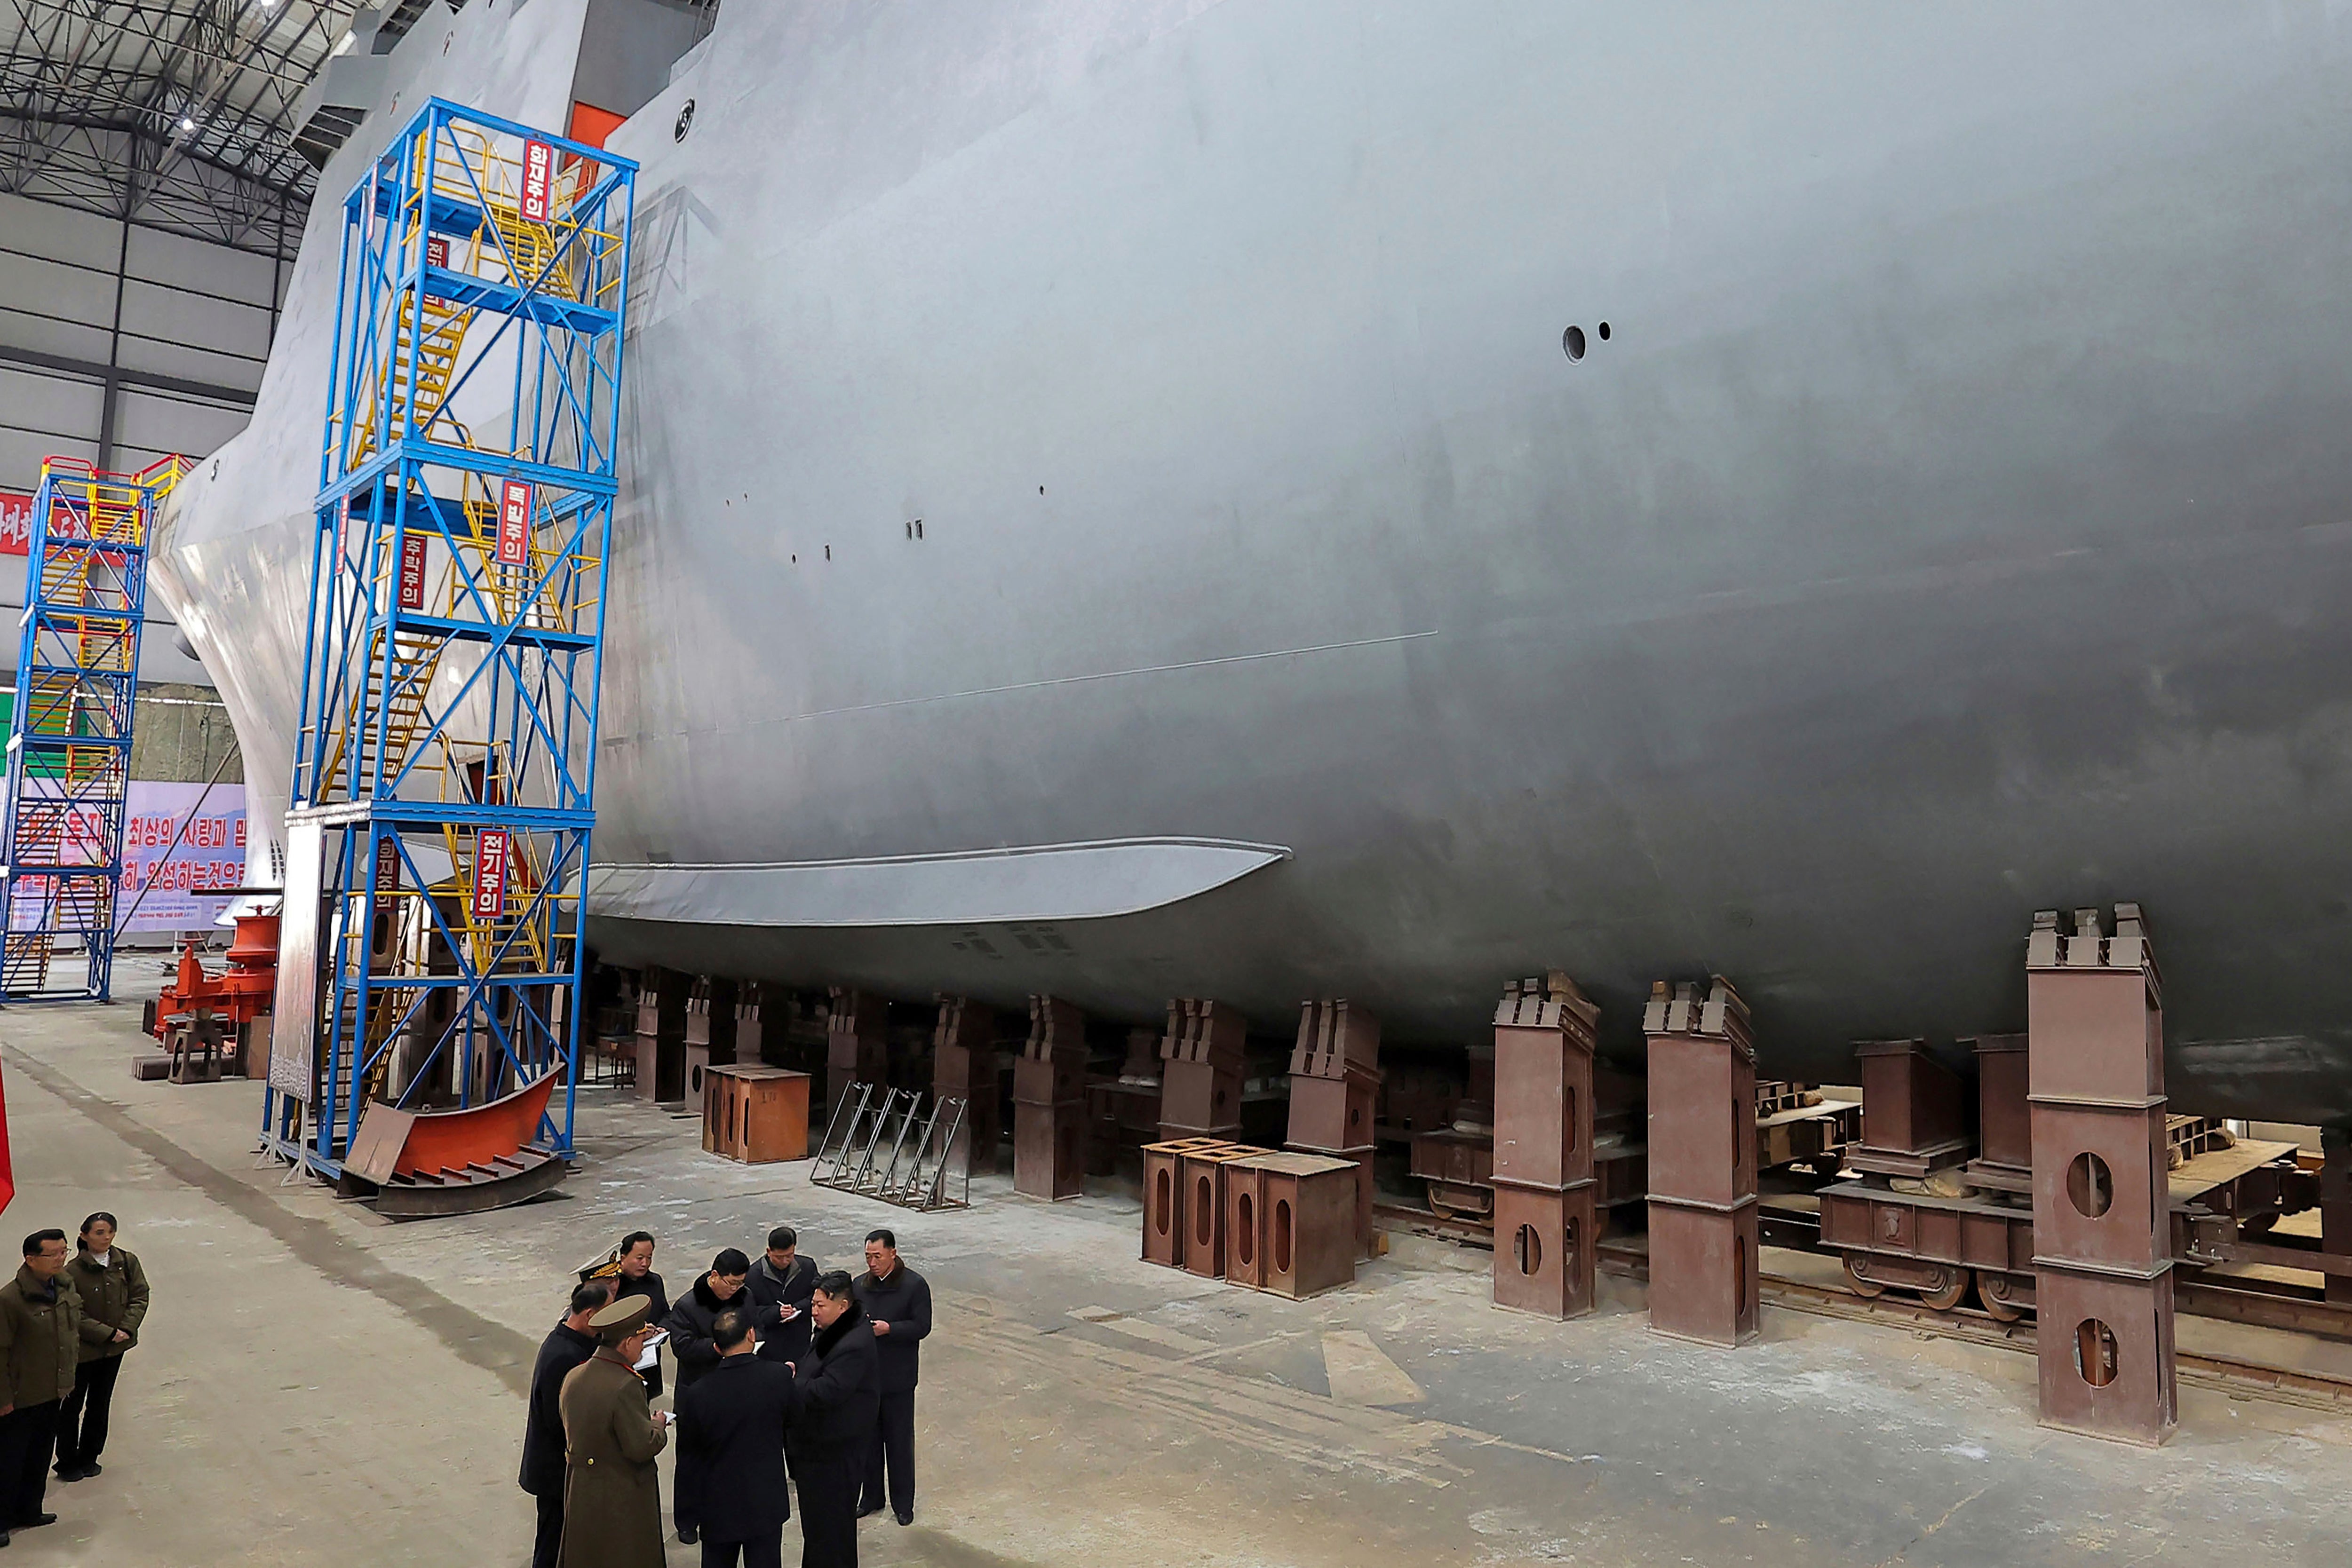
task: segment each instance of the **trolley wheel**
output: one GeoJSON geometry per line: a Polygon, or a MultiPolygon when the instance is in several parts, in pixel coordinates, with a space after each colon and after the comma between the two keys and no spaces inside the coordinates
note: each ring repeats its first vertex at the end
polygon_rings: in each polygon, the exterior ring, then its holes
{"type": "Polygon", "coordinates": [[[2242,1232],[2254,1235],[2265,1234],[2272,1230],[2280,1216],[2274,1212],[2265,1212],[2246,1217],[2240,1221],[2240,1228],[2242,1232]]]}
{"type": "Polygon", "coordinates": [[[1427,1205],[1432,1213],[1440,1219],[1452,1220],[1459,1218],[1455,1210],[1437,1195],[1433,1186],[1426,1195],[1427,1205]]]}
{"type": "Polygon", "coordinates": [[[1979,1275],[1979,1298],[1986,1312],[1998,1322],[2011,1323],[2023,1320],[2025,1309],[2022,1303],[1996,1293],[1986,1278],[1979,1275]]]}
{"type": "Polygon", "coordinates": [[[1848,1255],[1843,1260],[1844,1270],[1851,1288],[1858,1294],[1866,1299],[1874,1299],[1882,1295],[1886,1287],[1883,1284],[1864,1279],[1856,1271],[1854,1257],[1848,1255]]]}
{"type": "Polygon", "coordinates": [[[1834,1180],[1843,1169],[1843,1162],[1842,1151],[1825,1153],[1813,1156],[1810,1162],[1811,1167],[1816,1176],[1824,1181],[1834,1180]]]}
{"type": "Polygon", "coordinates": [[[1948,1312],[1956,1307],[1966,1293],[1971,1278],[1970,1270],[1956,1268],[1950,1271],[1949,1282],[1932,1291],[1921,1291],[1923,1303],[1938,1312],[1948,1312]]]}

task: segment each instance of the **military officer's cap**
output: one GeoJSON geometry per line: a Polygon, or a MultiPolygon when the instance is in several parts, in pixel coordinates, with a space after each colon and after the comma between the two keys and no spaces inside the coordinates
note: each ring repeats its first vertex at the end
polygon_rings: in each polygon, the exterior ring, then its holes
{"type": "Polygon", "coordinates": [[[643,1295],[632,1295],[612,1301],[598,1311],[590,1320],[590,1327],[595,1331],[604,1345],[617,1345],[628,1339],[645,1324],[651,1309],[651,1299],[643,1295]]]}

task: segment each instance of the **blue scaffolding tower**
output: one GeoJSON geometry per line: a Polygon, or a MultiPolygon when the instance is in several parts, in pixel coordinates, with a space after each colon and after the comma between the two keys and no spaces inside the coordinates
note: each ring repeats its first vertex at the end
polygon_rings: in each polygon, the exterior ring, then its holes
{"type": "MultiPolygon", "coordinates": [[[[635,166],[625,158],[434,99],[403,129],[345,201],[340,294],[321,462],[299,729],[290,797],[278,988],[264,1126],[264,1146],[331,1179],[343,1179],[371,1103],[410,1111],[545,1103],[529,1148],[558,1161],[571,1155],[603,630],[635,166]]],[[[368,1180],[386,1168],[371,1147],[368,1180]]]]}
{"type": "Polygon", "coordinates": [[[26,588],[7,748],[5,822],[0,829],[0,1001],[110,999],[110,982],[151,530],[158,507],[185,469],[184,459],[170,457],[136,475],[109,474],[74,458],[50,457],[43,464],[27,547],[26,588]],[[77,951],[86,959],[78,978],[60,980],[52,971],[59,956],[77,951]]]}

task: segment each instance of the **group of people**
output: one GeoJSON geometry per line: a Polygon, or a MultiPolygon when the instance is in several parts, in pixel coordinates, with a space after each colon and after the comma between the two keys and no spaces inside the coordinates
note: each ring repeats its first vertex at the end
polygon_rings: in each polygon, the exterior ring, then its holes
{"type": "Polygon", "coordinates": [[[0,1406],[0,1548],[8,1545],[10,1531],[51,1524],[58,1517],[44,1508],[49,1476],[71,1483],[100,1475],[113,1391],[124,1354],[134,1347],[150,1303],[149,1285],[138,1258],[116,1243],[116,1217],[101,1211],[84,1219],[74,1249],[61,1228],[38,1230],[24,1238],[21,1269],[0,1290],[0,1376],[5,1376],[5,1404],[0,1406]]]}
{"type": "Polygon", "coordinates": [[[901,1526],[914,1521],[914,1407],[921,1344],[932,1326],[929,1283],[900,1260],[893,1231],[877,1228],[865,1240],[866,1272],[827,1271],[800,1252],[794,1229],[776,1228],[757,1262],[737,1249],[723,1249],[675,1303],[654,1268],[655,1237],[633,1231],[572,1290],[567,1313],[541,1345],[531,1380],[520,1483],[539,1507],[534,1568],[657,1568],[664,1561],[656,1458],[677,1436],[674,1512],[678,1540],[700,1544],[704,1568],[770,1568],[782,1563],[782,1529],[793,1516],[787,1483],[799,1493],[803,1568],[855,1568],[857,1521],[888,1508],[901,1526]],[[664,1390],[659,1348],[666,1343],[676,1368],[672,1410],[652,1407],[664,1390]]]}

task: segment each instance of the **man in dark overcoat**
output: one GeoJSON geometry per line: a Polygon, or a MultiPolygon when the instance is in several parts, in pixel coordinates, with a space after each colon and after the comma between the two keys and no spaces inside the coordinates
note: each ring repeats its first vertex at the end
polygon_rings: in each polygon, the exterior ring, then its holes
{"type": "Polygon", "coordinates": [[[567,1475],[561,1568],[664,1568],[656,1457],[667,1444],[668,1414],[650,1411],[644,1381],[634,1367],[643,1354],[649,1300],[632,1295],[600,1309],[590,1321],[601,1342],[595,1354],[564,1378],[559,1402],[566,1445],[567,1475]]]}
{"type": "Polygon", "coordinates": [[[771,1362],[795,1363],[806,1354],[812,1331],[809,1304],[820,1270],[815,1260],[799,1252],[796,1231],[789,1227],[777,1227],[770,1232],[764,1255],[753,1264],[748,1286],[755,1303],[778,1309],[777,1327],[761,1336],[758,1356],[771,1362]]]}
{"type": "Polygon", "coordinates": [[[848,1273],[836,1270],[819,1276],[811,1304],[816,1328],[809,1353],[796,1366],[802,1407],[788,1437],[793,1477],[799,1491],[803,1543],[803,1568],[856,1568],[856,1502],[875,1428],[880,1396],[875,1337],[856,1301],[848,1273]]]}
{"type": "MultiPolygon", "coordinates": [[[[669,1333],[669,1345],[677,1366],[677,1393],[681,1397],[695,1383],[716,1369],[721,1357],[710,1333],[719,1314],[731,1308],[747,1312],[757,1330],[774,1328],[778,1315],[777,1308],[758,1306],[745,1289],[751,1266],[744,1252],[730,1247],[717,1254],[710,1270],[699,1276],[659,1325],[669,1333]]],[[[674,1482],[674,1509],[679,1540],[690,1545],[697,1541],[703,1491],[698,1458],[681,1446],[674,1482]]]]}
{"type": "Polygon", "coordinates": [[[694,1458],[703,1490],[699,1528],[702,1568],[781,1568],[781,1532],[791,1512],[782,1456],[786,1435],[800,1399],[792,1368],[757,1359],[751,1318],[745,1309],[729,1308],[718,1313],[710,1333],[719,1358],[712,1371],[677,1392],[679,1458],[694,1458]]]}
{"type": "Polygon", "coordinates": [[[590,1321],[612,1298],[609,1281],[596,1280],[576,1285],[569,1301],[569,1311],[541,1344],[531,1378],[520,1476],[520,1488],[537,1500],[537,1523],[532,1561],[533,1568],[557,1568],[561,1549],[566,1475],[565,1450],[560,1403],[562,1384],[570,1373],[593,1356],[599,1343],[590,1321]]]}
{"type": "Polygon", "coordinates": [[[885,1505],[886,1469],[888,1501],[900,1526],[912,1524],[915,1488],[914,1443],[916,1391],[919,1375],[920,1343],[931,1331],[932,1305],[929,1282],[900,1260],[893,1231],[877,1228],[867,1235],[865,1251],[868,1270],[855,1281],[855,1293],[877,1342],[881,1390],[877,1427],[864,1479],[860,1517],[880,1511],[885,1505]]]}

